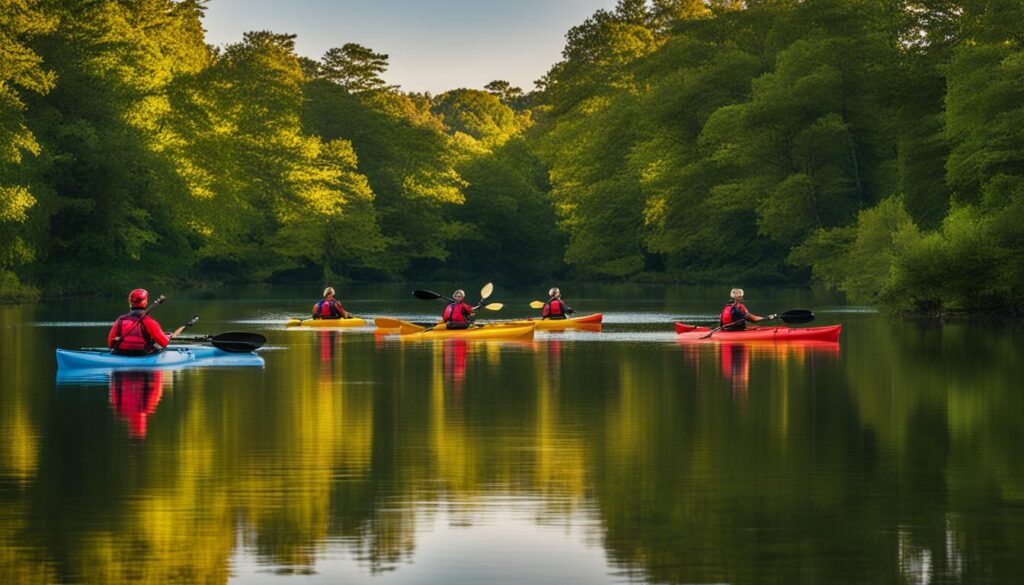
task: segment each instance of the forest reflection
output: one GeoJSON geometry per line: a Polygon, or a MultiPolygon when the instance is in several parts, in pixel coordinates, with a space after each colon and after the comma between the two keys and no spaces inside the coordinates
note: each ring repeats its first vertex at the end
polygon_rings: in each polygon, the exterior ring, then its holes
{"type": "MultiPolygon", "coordinates": [[[[290,349],[265,352],[266,370],[120,373],[101,385],[62,385],[55,394],[32,370],[45,370],[53,357],[45,329],[5,326],[14,342],[0,346],[5,388],[0,405],[0,539],[0,572],[22,582],[84,581],[114,583],[227,582],[239,550],[277,574],[315,574],[331,551],[345,551],[363,571],[380,575],[409,568],[437,519],[463,530],[483,529],[498,510],[520,509],[537,526],[560,526],[580,539],[600,542],[611,566],[610,580],[641,577],[654,582],[762,582],[799,574],[798,581],[867,582],[971,582],[982,573],[999,582],[1024,573],[1020,506],[1024,501],[1021,376],[1016,335],[986,336],[969,327],[898,327],[872,319],[842,344],[783,347],[577,342],[555,336],[528,344],[449,341],[409,345],[328,330],[289,336],[290,349]]],[[[0,326],[30,318],[18,309],[2,309],[0,326]]]]}

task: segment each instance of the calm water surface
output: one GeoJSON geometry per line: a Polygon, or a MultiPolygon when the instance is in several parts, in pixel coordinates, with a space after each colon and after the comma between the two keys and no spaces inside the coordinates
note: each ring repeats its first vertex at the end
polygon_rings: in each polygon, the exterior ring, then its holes
{"type": "MultiPolygon", "coordinates": [[[[576,309],[606,313],[604,331],[539,334],[534,343],[410,342],[376,338],[370,329],[336,332],[283,330],[283,321],[311,306],[318,287],[250,289],[228,293],[168,292],[171,300],[155,313],[167,330],[198,313],[197,334],[246,329],[268,335],[264,367],[131,372],[57,384],[54,349],[102,346],[111,320],[124,311],[121,300],[0,308],[0,583],[931,583],[1021,583],[1024,579],[1024,336],[1013,326],[892,322],[884,316],[806,291],[748,290],[750,308],[765,313],[805,307],[816,310],[819,324],[844,324],[839,346],[687,346],[674,341],[672,320],[711,321],[721,306],[721,290],[676,287],[563,286],[576,309]]],[[[407,286],[349,287],[341,296],[356,313],[425,320],[443,307],[409,298],[407,286]]],[[[536,291],[501,289],[502,317],[526,316],[536,291]]]]}

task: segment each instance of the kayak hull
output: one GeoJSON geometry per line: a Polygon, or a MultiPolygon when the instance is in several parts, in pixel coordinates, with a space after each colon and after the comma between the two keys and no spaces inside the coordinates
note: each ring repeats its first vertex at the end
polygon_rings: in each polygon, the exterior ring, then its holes
{"type": "Polygon", "coordinates": [[[89,370],[137,370],[170,369],[186,367],[225,366],[264,366],[264,360],[254,353],[229,353],[213,347],[195,345],[171,347],[159,353],[145,356],[127,356],[115,355],[107,351],[72,350],[56,349],[56,356],[59,373],[89,370]]]}
{"type": "Polygon", "coordinates": [[[410,341],[440,339],[465,339],[488,340],[532,340],[536,329],[534,322],[526,323],[500,323],[484,325],[467,329],[447,329],[443,323],[432,329],[425,331],[400,334],[399,338],[404,341],[410,341]]]}
{"type": "Polygon", "coordinates": [[[292,319],[285,323],[285,328],[314,328],[318,329],[327,328],[341,328],[364,327],[368,324],[365,319],[353,317],[348,319],[306,319],[302,320],[296,319],[292,319]]]}
{"type": "Polygon", "coordinates": [[[679,340],[686,341],[719,343],[728,342],[772,342],[809,341],[838,342],[842,326],[838,325],[821,327],[803,328],[779,327],[763,327],[751,328],[739,331],[719,331],[707,338],[710,328],[690,325],[676,322],[675,329],[679,340]]]}
{"type": "Polygon", "coordinates": [[[599,313],[580,317],[553,320],[551,319],[532,319],[525,321],[517,321],[516,324],[526,324],[531,323],[535,324],[537,330],[554,331],[572,329],[591,329],[598,328],[602,325],[603,315],[599,313]]]}

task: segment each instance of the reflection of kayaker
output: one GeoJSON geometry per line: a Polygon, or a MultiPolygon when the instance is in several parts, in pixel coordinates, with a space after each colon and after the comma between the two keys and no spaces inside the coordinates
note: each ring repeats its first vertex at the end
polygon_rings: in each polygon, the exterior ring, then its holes
{"type": "Polygon", "coordinates": [[[456,385],[456,390],[461,390],[461,384],[464,380],[466,372],[467,361],[468,345],[465,339],[453,339],[445,342],[443,355],[444,359],[444,372],[446,377],[453,381],[456,385]]]}
{"type": "Polygon", "coordinates": [[[134,438],[145,438],[147,431],[148,416],[154,413],[162,395],[163,377],[163,371],[116,371],[111,373],[110,384],[110,403],[117,416],[128,421],[129,429],[129,435],[134,438]]]}
{"type": "Polygon", "coordinates": [[[471,326],[475,318],[474,307],[465,302],[465,292],[460,289],[453,292],[453,301],[447,305],[443,311],[442,316],[443,321],[447,324],[447,329],[451,330],[458,329],[465,329],[471,326]]]}
{"type": "Polygon", "coordinates": [[[750,373],[750,357],[749,348],[742,344],[721,344],[721,368],[723,377],[731,382],[734,394],[746,395],[750,373]]]}
{"type": "Polygon", "coordinates": [[[348,319],[349,315],[340,302],[335,299],[335,290],[331,287],[327,287],[323,292],[323,299],[315,304],[312,311],[312,318],[316,320],[319,319],[331,320],[342,319],[348,319]]]}
{"type": "Polygon", "coordinates": [[[562,299],[559,288],[554,287],[549,290],[549,301],[545,303],[542,309],[542,319],[561,320],[566,319],[569,314],[574,314],[575,310],[567,305],[562,299]]]}
{"type": "Polygon", "coordinates": [[[131,311],[116,320],[108,335],[108,346],[114,354],[134,356],[146,355],[159,352],[169,344],[169,340],[156,320],[149,316],[146,310],[148,303],[148,292],[143,289],[134,289],[129,296],[129,300],[131,311]]]}
{"type": "Polygon", "coordinates": [[[720,318],[720,326],[722,330],[731,331],[741,330],[746,328],[748,322],[754,322],[774,319],[777,315],[770,315],[767,317],[763,317],[750,313],[743,303],[744,291],[738,288],[733,288],[730,294],[731,298],[722,311],[720,318]]]}

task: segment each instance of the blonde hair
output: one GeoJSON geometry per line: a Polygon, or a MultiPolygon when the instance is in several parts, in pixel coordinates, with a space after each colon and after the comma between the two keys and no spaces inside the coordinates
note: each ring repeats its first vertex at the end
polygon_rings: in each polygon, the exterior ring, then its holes
{"type": "Polygon", "coordinates": [[[329,296],[333,296],[335,295],[335,291],[332,287],[328,287],[324,289],[323,293],[323,297],[325,298],[329,296]]]}
{"type": "Polygon", "coordinates": [[[455,291],[454,290],[453,297],[463,296],[461,297],[465,298],[465,293],[463,290],[459,289],[455,291]]]}
{"type": "Polygon", "coordinates": [[[548,296],[553,299],[556,295],[560,295],[560,289],[556,287],[552,287],[549,291],[548,296]]]}
{"type": "Polygon", "coordinates": [[[737,300],[744,298],[744,293],[743,289],[735,288],[731,290],[730,295],[732,299],[737,300]]]}

